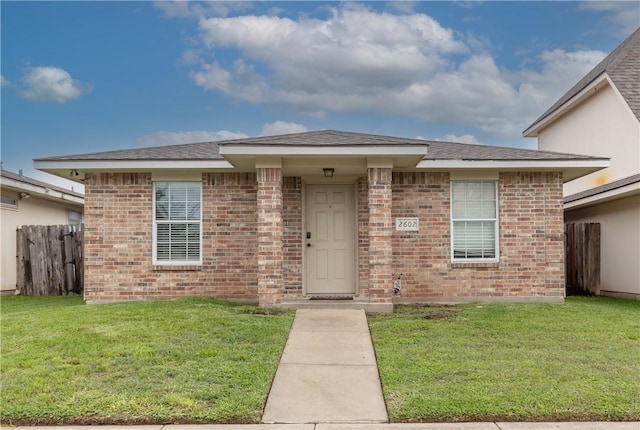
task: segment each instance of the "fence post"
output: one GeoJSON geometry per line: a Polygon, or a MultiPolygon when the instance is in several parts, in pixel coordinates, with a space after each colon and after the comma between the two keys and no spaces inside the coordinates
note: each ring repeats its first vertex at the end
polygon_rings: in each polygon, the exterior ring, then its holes
{"type": "Polygon", "coordinates": [[[25,269],[25,265],[24,234],[21,228],[17,228],[16,233],[16,269],[17,267],[16,290],[19,292],[23,293],[25,289],[26,274],[25,269]]]}
{"type": "Polygon", "coordinates": [[[588,289],[591,294],[598,294],[600,289],[600,262],[601,254],[600,256],[601,227],[599,223],[588,223],[589,234],[588,243],[586,248],[588,253],[587,264],[586,270],[587,268],[588,289]]]}

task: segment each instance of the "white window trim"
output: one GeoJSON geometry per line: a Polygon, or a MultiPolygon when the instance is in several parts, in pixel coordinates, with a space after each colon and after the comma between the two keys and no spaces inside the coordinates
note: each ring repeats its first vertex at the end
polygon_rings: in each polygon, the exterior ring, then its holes
{"type": "Polygon", "coordinates": [[[19,208],[18,209],[19,201],[19,197],[17,196],[14,197],[13,195],[8,196],[6,195],[2,195],[2,199],[6,199],[8,201],[2,201],[0,205],[2,209],[5,209],[17,211],[19,208]],[[8,200],[10,200],[14,203],[9,203],[8,200]]]}
{"type": "MultiPolygon", "coordinates": [[[[500,200],[498,182],[497,180],[477,179],[467,179],[463,180],[458,180],[450,181],[450,256],[452,263],[495,263],[499,262],[500,248],[499,238],[500,234],[499,209],[499,202],[500,200]],[[496,211],[494,235],[495,251],[495,258],[479,258],[475,259],[463,258],[456,258],[454,255],[454,227],[453,204],[453,182],[481,182],[492,182],[495,188],[496,202],[496,211]]],[[[454,221],[488,221],[494,219],[457,219],[454,221]]]]}
{"type": "MultiPolygon", "coordinates": [[[[153,199],[152,208],[153,212],[152,217],[153,221],[152,225],[153,247],[153,265],[164,266],[201,266],[203,261],[202,244],[203,223],[202,182],[196,181],[153,181],[153,199]],[[157,227],[158,223],[156,219],[156,184],[159,182],[183,182],[198,183],[200,187],[200,218],[197,222],[200,224],[199,235],[199,261],[175,261],[157,260],[157,227]]],[[[193,223],[193,220],[186,220],[184,221],[193,223]]]]}

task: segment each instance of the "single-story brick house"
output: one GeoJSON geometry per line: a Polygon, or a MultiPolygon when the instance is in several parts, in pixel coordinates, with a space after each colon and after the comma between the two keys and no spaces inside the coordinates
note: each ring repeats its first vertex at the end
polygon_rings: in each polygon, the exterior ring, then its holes
{"type": "Polygon", "coordinates": [[[394,303],[424,301],[471,301],[502,300],[563,302],[564,294],[562,183],[608,166],[608,159],[543,151],[409,139],[329,130],[283,135],[35,159],[35,168],[85,183],[85,301],[92,302],[201,296],[257,302],[264,306],[299,305],[313,299],[350,299],[373,310],[391,310],[394,303]],[[401,292],[394,297],[394,281],[401,275],[401,292]]]}

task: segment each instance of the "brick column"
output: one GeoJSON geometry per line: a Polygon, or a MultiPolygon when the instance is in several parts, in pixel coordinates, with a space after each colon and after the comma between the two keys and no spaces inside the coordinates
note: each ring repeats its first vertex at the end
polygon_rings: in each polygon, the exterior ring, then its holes
{"type": "Polygon", "coordinates": [[[391,186],[392,168],[368,168],[368,195],[369,217],[368,229],[369,239],[369,289],[370,303],[391,303],[393,282],[392,277],[392,213],[392,191],[391,186]]]}
{"type": "Polygon", "coordinates": [[[545,197],[545,223],[546,229],[545,252],[545,283],[547,296],[557,296],[564,297],[566,292],[565,283],[565,274],[564,213],[562,201],[563,191],[562,173],[549,172],[539,174],[546,176],[545,197]]]}
{"type": "Polygon", "coordinates": [[[257,228],[258,250],[257,256],[258,268],[258,287],[259,305],[264,306],[279,305],[282,301],[284,288],[282,267],[283,263],[283,235],[282,212],[283,205],[282,182],[282,173],[280,168],[257,168],[257,175],[258,186],[257,195],[257,228]]]}

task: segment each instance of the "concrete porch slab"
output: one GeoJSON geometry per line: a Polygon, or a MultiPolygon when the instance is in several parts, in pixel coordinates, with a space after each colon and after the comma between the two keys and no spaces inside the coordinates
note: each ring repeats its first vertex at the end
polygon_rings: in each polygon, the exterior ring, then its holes
{"type": "Polygon", "coordinates": [[[358,300],[348,301],[350,300],[327,300],[289,299],[277,306],[288,309],[328,309],[351,310],[363,310],[368,313],[393,313],[393,303],[369,303],[368,301],[358,300]]]}

